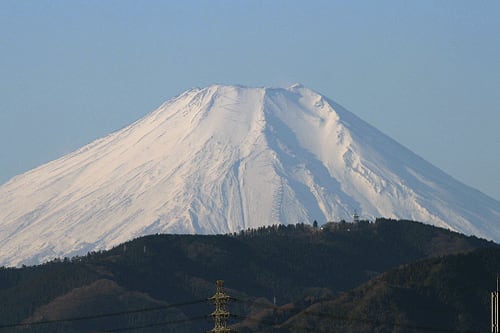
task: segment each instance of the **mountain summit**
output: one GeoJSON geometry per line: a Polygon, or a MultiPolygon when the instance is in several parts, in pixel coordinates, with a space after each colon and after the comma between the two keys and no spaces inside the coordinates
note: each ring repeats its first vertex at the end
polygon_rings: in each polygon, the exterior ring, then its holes
{"type": "Polygon", "coordinates": [[[355,210],[364,218],[379,216],[416,220],[468,234],[500,241],[500,202],[493,199],[457,181],[332,101],[300,85],[294,85],[287,89],[257,88],[213,85],[202,89],[192,89],[165,103],[152,113],[129,126],[63,157],[14,178],[0,188],[0,265],[13,265],[38,263],[59,256],[73,256],[97,249],[108,248],[141,235],[157,233],[223,233],[272,224],[349,219],[355,210]]]}

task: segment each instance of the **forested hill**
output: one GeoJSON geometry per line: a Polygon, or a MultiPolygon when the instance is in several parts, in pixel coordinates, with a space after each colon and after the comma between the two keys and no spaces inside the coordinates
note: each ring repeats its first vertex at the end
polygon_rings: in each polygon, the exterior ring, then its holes
{"type": "MultiPolygon", "coordinates": [[[[337,332],[352,333],[385,332],[440,332],[471,333],[490,332],[490,292],[495,289],[495,279],[500,269],[500,248],[481,248],[472,252],[429,259],[398,267],[371,280],[359,287],[328,300],[314,300],[308,304],[301,302],[273,309],[274,315],[269,313],[270,307],[261,306],[261,312],[258,316],[259,320],[251,324],[251,332],[277,332],[270,329],[269,321],[278,318],[276,322],[280,332],[337,332]]],[[[242,326],[239,331],[249,331],[248,327],[242,326]]]]}
{"type": "Polygon", "coordinates": [[[159,235],[143,237],[101,253],[92,253],[84,257],[56,261],[35,267],[2,268],[0,274],[0,332],[95,332],[128,331],[135,326],[137,332],[188,332],[203,331],[210,328],[211,323],[202,318],[213,310],[205,300],[214,293],[215,280],[224,279],[228,294],[241,301],[232,303],[230,311],[244,318],[257,311],[251,301],[258,298],[261,302],[280,305],[307,300],[335,300],[343,293],[360,286],[367,281],[401,265],[432,257],[469,252],[479,248],[498,246],[494,243],[415,222],[379,219],[374,223],[336,223],[317,228],[307,225],[272,226],[231,235],[204,236],[200,235],[159,235]],[[28,326],[19,325],[28,322],[36,323],[28,326]]]}

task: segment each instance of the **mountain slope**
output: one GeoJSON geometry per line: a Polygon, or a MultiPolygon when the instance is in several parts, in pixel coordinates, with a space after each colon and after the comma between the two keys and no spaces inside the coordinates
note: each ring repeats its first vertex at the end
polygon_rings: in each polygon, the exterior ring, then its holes
{"type": "Polygon", "coordinates": [[[489,291],[493,291],[500,264],[500,250],[496,248],[486,248],[463,254],[440,257],[404,265],[379,276],[357,288],[328,301],[315,303],[283,322],[284,332],[303,332],[305,327],[308,331],[325,332],[431,332],[487,332],[490,327],[490,299],[489,291]]]}
{"type": "Polygon", "coordinates": [[[411,219],[490,239],[500,240],[500,230],[495,223],[500,219],[500,203],[458,182],[330,100],[300,85],[295,85],[287,89],[251,88],[236,86],[212,86],[202,89],[192,89],[167,102],[155,111],[133,124],[70,154],[17,177],[0,187],[0,264],[13,265],[42,262],[57,256],[70,256],[110,247],[138,236],[156,233],[223,233],[270,224],[336,220],[349,217],[355,210],[366,218],[381,216],[411,219]]]}
{"type": "MultiPolygon", "coordinates": [[[[268,310],[275,296],[278,305],[305,299],[335,300],[337,295],[356,287],[387,270],[422,259],[472,251],[479,248],[499,248],[496,244],[416,222],[380,219],[373,223],[338,223],[322,230],[308,225],[271,226],[243,232],[237,235],[156,235],[139,238],[107,251],[63,261],[56,261],[33,267],[0,269],[0,330],[4,325],[43,320],[56,320],[61,322],[28,327],[26,332],[56,332],[55,327],[60,328],[59,332],[100,332],[110,329],[156,324],[177,319],[198,317],[213,312],[213,305],[202,301],[214,293],[215,280],[223,278],[228,294],[244,302],[231,301],[228,308],[232,313],[247,317],[249,312],[264,309],[253,301],[259,298],[268,310]],[[183,303],[187,306],[158,309],[162,305],[183,303]],[[60,320],[79,317],[88,319],[69,322],[60,320]],[[137,311],[145,308],[157,308],[155,311],[137,311]],[[121,315],[101,316],[116,313],[121,315]]],[[[212,323],[202,319],[182,323],[196,325],[176,332],[200,332],[208,330],[212,323]]],[[[312,303],[299,301],[296,309],[312,303]]],[[[160,331],[173,326],[155,326],[160,331]]],[[[498,266],[492,261],[491,270],[498,266]]]]}

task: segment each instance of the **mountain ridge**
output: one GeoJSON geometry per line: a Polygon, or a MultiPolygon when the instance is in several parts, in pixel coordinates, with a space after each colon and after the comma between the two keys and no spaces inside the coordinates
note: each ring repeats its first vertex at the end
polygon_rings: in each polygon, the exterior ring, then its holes
{"type": "MultiPolygon", "coordinates": [[[[206,299],[215,293],[215,280],[224,279],[227,292],[232,298],[227,310],[260,325],[268,323],[254,316],[254,310],[263,310],[257,303],[264,304],[270,312],[271,325],[283,323],[298,309],[308,310],[309,305],[336,303],[352,293],[364,296],[371,294],[357,292],[385,278],[387,272],[410,268],[419,275],[404,273],[401,285],[410,282],[424,292],[429,285],[435,290],[445,292],[432,297],[430,301],[437,301],[450,294],[446,278],[452,277],[456,282],[451,287],[466,283],[470,288],[455,288],[459,303],[449,309],[455,314],[469,317],[479,313],[488,316],[488,284],[494,285],[497,264],[500,259],[499,244],[412,221],[378,219],[373,223],[333,223],[317,228],[306,224],[266,226],[229,235],[153,235],[141,237],[117,246],[108,251],[90,253],[81,257],[58,259],[41,265],[18,268],[0,268],[0,302],[3,310],[0,315],[2,325],[49,320],[56,322],[8,330],[14,332],[87,332],[115,330],[119,328],[151,325],[202,316],[200,321],[190,320],[178,332],[207,331],[213,323],[203,320],[213,309],[213,304],[206,299]],[[490,251],[493,255],[479,256],[485,260],[461,260],[464,256],[457,256],[460,270],[442,268],[439,263],[454,254],[473,254],[480,250],[490,251]],[[478,304],[477,309],[468,305],[465,312],[460,310],[464,302],[478,304]],[[165,312],[167,305],[193,304],[189,306],[172,307],[170,312],[165,312]],[[474,289],[474,299],[466,297],[469,289],[474,289]],[[445,279],[436,274],[440,270],[448,273],[445,279]],[[283,315],[273,316],[273,310],[284,311],[283,315]],[[82,317],[87,319],[73,321],[64,319],[82,317]],[[166,308],[157,312],[158,305],[166,308]],[[156,311],[140,311],[148,308],[156,311]]],[[[380,301],[381,306],[355,316],[361,318],[397,317],[405,307],[384,307],[380,301]]],[[[390,298],[391,303],[411,305],[413,299],[407,296],[403,298],[390,298]]],[[[424,306],[417,311],[425,316],[432,307],[424,306]]],[[[311,323],[319,328],[325,323],[319,317],[311,323]]],[[[164,332],[167,327],[152,326],[152,332],[164,332]]],[[[483,326],[487,328],[487,320],[475,321],[483,326]]],[[[454,323],[436,326],[454,328],[454,323]]],[[[426,324],[425,319],[412,324],[426,324]]],[[[338,315],[344,315],[343,311],[334,311],[338,315]]]]}
{"type": "Polygon", "coordinates": [[[164,103],[156,110],[130,125],[57,160],[48,163],[17,177],[0,187],[0,251],[0,264],[14,265],[37,263],[59,256],[80,255],[92,250],[108,248],[138,236],[155,233],[224,233],[273,224],[347,219],[354,211],[371,220],[379,216],[411,219],[490,239],[500,240],[500,229],[494,224],[500,216],[500,203],[458,182],[331,100],[300,85],[287,88],[249,88],[241,86],[212,85],[206,88],[191,89],[164,103]]]}

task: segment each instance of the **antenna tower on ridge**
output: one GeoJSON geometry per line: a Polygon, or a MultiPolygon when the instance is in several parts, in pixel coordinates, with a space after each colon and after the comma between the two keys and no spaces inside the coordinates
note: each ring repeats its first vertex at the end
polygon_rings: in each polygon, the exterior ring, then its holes
{"type": "Polygon", "coordinates": [[[355,223],[359,223],[359,215],[358,215],[356,210],[354,210],[353,221],[355,223]]]}

